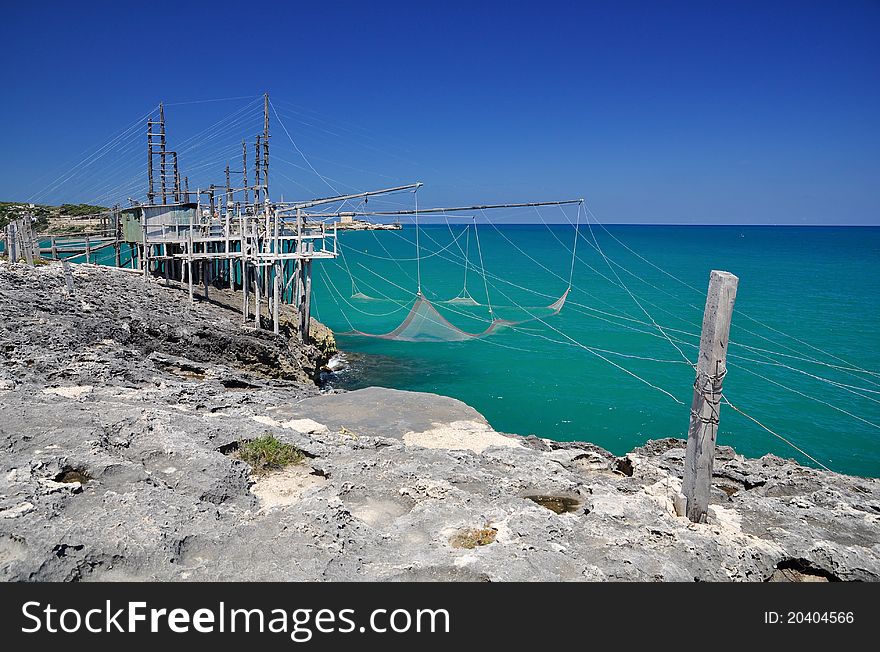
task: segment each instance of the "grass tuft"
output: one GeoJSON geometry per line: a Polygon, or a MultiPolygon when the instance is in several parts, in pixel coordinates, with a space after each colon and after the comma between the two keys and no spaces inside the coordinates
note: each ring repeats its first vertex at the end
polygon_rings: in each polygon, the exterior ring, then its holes
{"type": "Polygon", "coordinates": [[[301,463],[305,457],[302,451],[291,445],[280,441],[271,434],[267,434],[261,437],[248,441],[242,442],[238,450],[238,456],[253,467],[256,472],[262,473],[283,468],[290,465],[301,463]]]}

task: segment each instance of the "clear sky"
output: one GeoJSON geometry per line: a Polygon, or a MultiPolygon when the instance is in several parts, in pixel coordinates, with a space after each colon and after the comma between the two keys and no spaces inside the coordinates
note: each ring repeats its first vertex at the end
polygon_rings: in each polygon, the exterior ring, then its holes
{"type": "MultiPolygon", "coordinates": [[[[191,100],[258,95],[268,90],[286,125],[311,164],[341,190],[364,189],[405,180],[425,181],[425,204],[584,197],[605,222],[880,224],[880,4],[875,0],[772,2],[349,2],[116,2],[4,2],[2,24],[4,100],[0,104],[4,133],[0,170],[0,199],[89,200],[99,178],[129,163],[110,157],[89,169],[90,184],[76,178],[47,193],[46,188],[85,153],[133,123],[161,100],[168,102],[169,147],[246,104],[247,99],[182,105],[191,100]]],[[[328,185],[309,170],[273,118],[273,195],[329,194],[328,185]]],[[[139,170],[146,160],[142,133],[123,154],[139,170]]],[[[180,159],[184,172],[203,162],[196,150],[180,159]]],[[[248,133],[226,135],[252,138],[258,126],[247,122],[248,133]]],[[[210,182],[222,183],[222,162],[210,182]]]]}

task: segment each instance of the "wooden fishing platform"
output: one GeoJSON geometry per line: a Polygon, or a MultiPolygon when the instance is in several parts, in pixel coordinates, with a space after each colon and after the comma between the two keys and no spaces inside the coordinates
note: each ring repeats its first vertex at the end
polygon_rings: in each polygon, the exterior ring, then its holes
{"type": "MultiPolygon", "coordinates": [[[[304,211],[315,207],[419,188],[420,183],[301,202],[272,202],[269,197],[269,97],[264,94],[263,132],[255,138],[252,175],[253,183],[248,182],[248,145],[242,141],[241,183],[233,187],[230,166],[225,167],[225,183],[190,191],[188,176],[181,177],[177,152],[168,148],[163,104],[147,122],[148,185],[144,204],[130,200],[133,205],[89,216],[88,226],[96,229],[40,235],[33,232],[33,221],[28,215],[9,224],[3,234],[9,259],[33,264],[40,259],[94,262],[105,249],[113,248],[115,266],[136,269],[146,277],[155,276],[187,286],[191,302],[198,285],[206,298],[212,286],[242,290],[242,321],[260,328],[263,324],[262,307],[265,303],[273,331],[278,334],[282,303],[292,304],[297,308],[299,336],[308,341],[313,261],[331,260],[338,256],[337,230],[370,228],[371,222],[336,217],[332,223],[304,211]]],[[[373,224],[380,229],[400,229],[400,224],[373,224]]]]}

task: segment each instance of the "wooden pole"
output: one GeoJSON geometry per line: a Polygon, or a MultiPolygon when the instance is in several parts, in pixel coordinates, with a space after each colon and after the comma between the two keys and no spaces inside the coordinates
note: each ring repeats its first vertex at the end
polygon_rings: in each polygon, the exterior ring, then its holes
{"type": "Polygon", "coordinates": [[[17,243],[16,241],[17,237],[15,231],[15,222],[10,222],[6,228],[7,233],[6,246],[6,251],[8,259],[10,263],[16,263],[18,259],[17,254],[17,243]]]}
{"type": "MultiPolygon", "coordinates": [[[[254,275],[255,325],[257,328],[261,328],[261,307],[260,284],[261,280],[260,275],[261,268],[259,264],[254,264],[254,275]]],[[[259,244],[256,225],[253,225],[253,250],[258,253],[259,251],[259,244]]],[[[257,263],[259,262],[259,258],[257,258],[257,263]]]]}
{"type": "Polygon", "coordinates": [[[277,335],[280,331],[280,309],[281,271],[281,266],[280,262],[276,262],[274,266],[273,299],[274,312],[273,313],[273,332],[277,335]]]}
{"type": "Polygon", "coordinates": [[[255,314],[254,323],[257,328],[261,328],[261,304],[260,281],[261,281],[260,274],[261,267],[258,265],[254,265],[254,283],[255,305],[255,314]]]}
{"type": "Polygon", "coordinates": [[[303,318],[301,326],[302,342],[308,343],[310,335],[310,307],[312,259],[306,259],[303,261],[304,281],[304,291],[302,313],[303,318]]]}
{"type": "Polygon", "coordinates": [[[299,311],[302,297],[302,274],[301,270],[302,264],[302,259],[298,260],[295,260],[294,266],[293,291],[293,304],[297,311],[299,311]]]}
{"type": "Polygon", "coordinates": [[[120,218],[120,213],[118,204],[114,206],[115,234],[115,243],[114,247],[115,251],[115,265],[117,268],[121,267],[121,236],[122,230],[120,218]]]}
{"type": "Polygon", "coordinates": [[[263,158],[262,162],[263,174],[264,198],[267,202],[269,198],[269,108],[269,95],[267,91],[264,95],[264,121],[263,144],[263,158]]]}
{"type": "Polygon", "coordinates": [[[247,259],[246,234],[247,222],[245,216],[239,211],[240,244],[241,258],[241,278],[243,298],[242,299],[243,323],[246,324],[249,316],[249,272],[247,264],[247,259]]]}
{"type": "Polygon", "coordinates": [[[39,239],[35,233],[33,227],[33,222],[30,216],[27,218],[28,224],[28,228],[30,233],[31,239],[32,255],[35,261],[41,258],[39,239]]]}
{"type": "Polygon", "coordinates": [[[141,264],[143,276],[146,279],[149,273],[149,266],[150,262],[149,257],[149,251],[146,238],[146,219],[144,219],[143,232],[143,236],[141,248],[141,264]]]}
{"type": "Polygon", "coordinates": [[[91,260],[91,249],[89,235],[85,235],[85,262],[90,264],[91,260]]]}
{"type": "Polygon", "coordinates": [[[176,203],[180,203],[181,199],[181,187],[178,163],[177,152],[172,152],[173,162],[174,188],[174,195],[176,203]]]}
{"type": "Polygon", "coordinates": [[[258,133],[256,137],[255,146],[255,177],[254,200],[254,215],[257,215],[261,201],[261,166],[260,162],[261,154],[261,149],[260,145],[261,141],[261,137],[258,133]]]}
{"type": "MultiPolygon", "coordinates": [[[[209,287],[211,272],[210,266],[211,258],[204,258],[202,261],[202,277],[204,288],[204,297],[207,301],[209,297],[209,287]]],[[[207,254],[208,252],[209,243],[203,243],[203,253],[207,254]]]]}
{"type": "Polygon", "coordinates": [[[695,523],[706,522],[713,469],[716,440],[719,422],[722,385],[726,370],[726,355],[729,338],[729,331],[739,278],[729,272],[713,270],[710,274],[709,285],[702,326],[699,357],[697,362],[682,489],[686,503],[686,516],[695,523]]]}
{"type": "Polygon", "coordinates": [[[188,287],[188,296],[190,306],[192,306],[194,301],[193,290],[193,270],[192,266],[193,254],[193,231],[194,227],[193,216],[193,211],[188,211],[189,222],[187,231],[186,254],[186,272],[188,287]]]}
{"type": "Polygon", "coordinates": [[[159,107],[160,119],[160,184],[163,205],[167,203],[166,180],[166,142],[165,129],[164,104],[160,103],[159,107]]]}
{"type": "Polygon", "coordinates": [[[250,198],[247,180],[247,148],[246,141],[242,139],[242,167],[243,173],[242,183],[244,190],[244,207],[248,206],[250,201],[249,196],[250,198]]]}
{"type": "Polygon", "coordinates": [[[148,181],[147,204],[153,204],[155,195],[154,190],[153,167],[153,143],[152,138],[153,134],[152,129],[153,123],[152,119],[148,119],[147,126],[148,154],[148,181]]]}
{"type": "Polygon", "coordinates": [[[19,231],[21,232],[22,240],[22,249],[24,250],[25,260],[27,264],[33,266],[34,260],[32,241],[32,234],[30,228],[30,218],[27,216],[19,220],[19,231]]]}
{"type": "Polygon", "coordinates": [[[242,320],[243,324],[246,324],[249,316],[249,278],[248,280],[249,270],[245,259],[243,256],[241,266],[242,290],[243,297],[242,302],[242,320]]]}
{"type": "Polygon", "coordinates": [[[192,305],[194,300],[193,277],[193,264],[192,249],[193,245],[192,241],[192,237],[190,234],[187,251],[186,271],[188,286],[188,296],[190,305],[192,305]]]}

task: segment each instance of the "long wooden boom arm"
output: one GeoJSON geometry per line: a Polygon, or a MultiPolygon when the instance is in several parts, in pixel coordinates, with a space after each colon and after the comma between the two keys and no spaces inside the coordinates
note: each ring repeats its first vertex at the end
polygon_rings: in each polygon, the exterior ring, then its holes
{"type": "Polygon", "coordinates": [[[350,216],[384,216],[407,215],[417,215],[432,213],[441,213],[509,208],[528,207],[536,207],[554,205],[565,205],[582,203],[584,199],[520,203],[489,205],[481,205],[444,208],[440,207],[389,211],[346,211],[308,214],[304,217],[319,218],[350,216]]]}
{"type": "Polygon", "coordinates": [[[421,182],[391,188],[337,196],[317,199],[301,202],[292,203],[276,211],[281,212],[294,211],[298,209],[310,208],[314,206],[348,200],[351,199],[364,198],[377,195],[388,194],[413,189],[417,189],[423,185],[421,182]]]}

